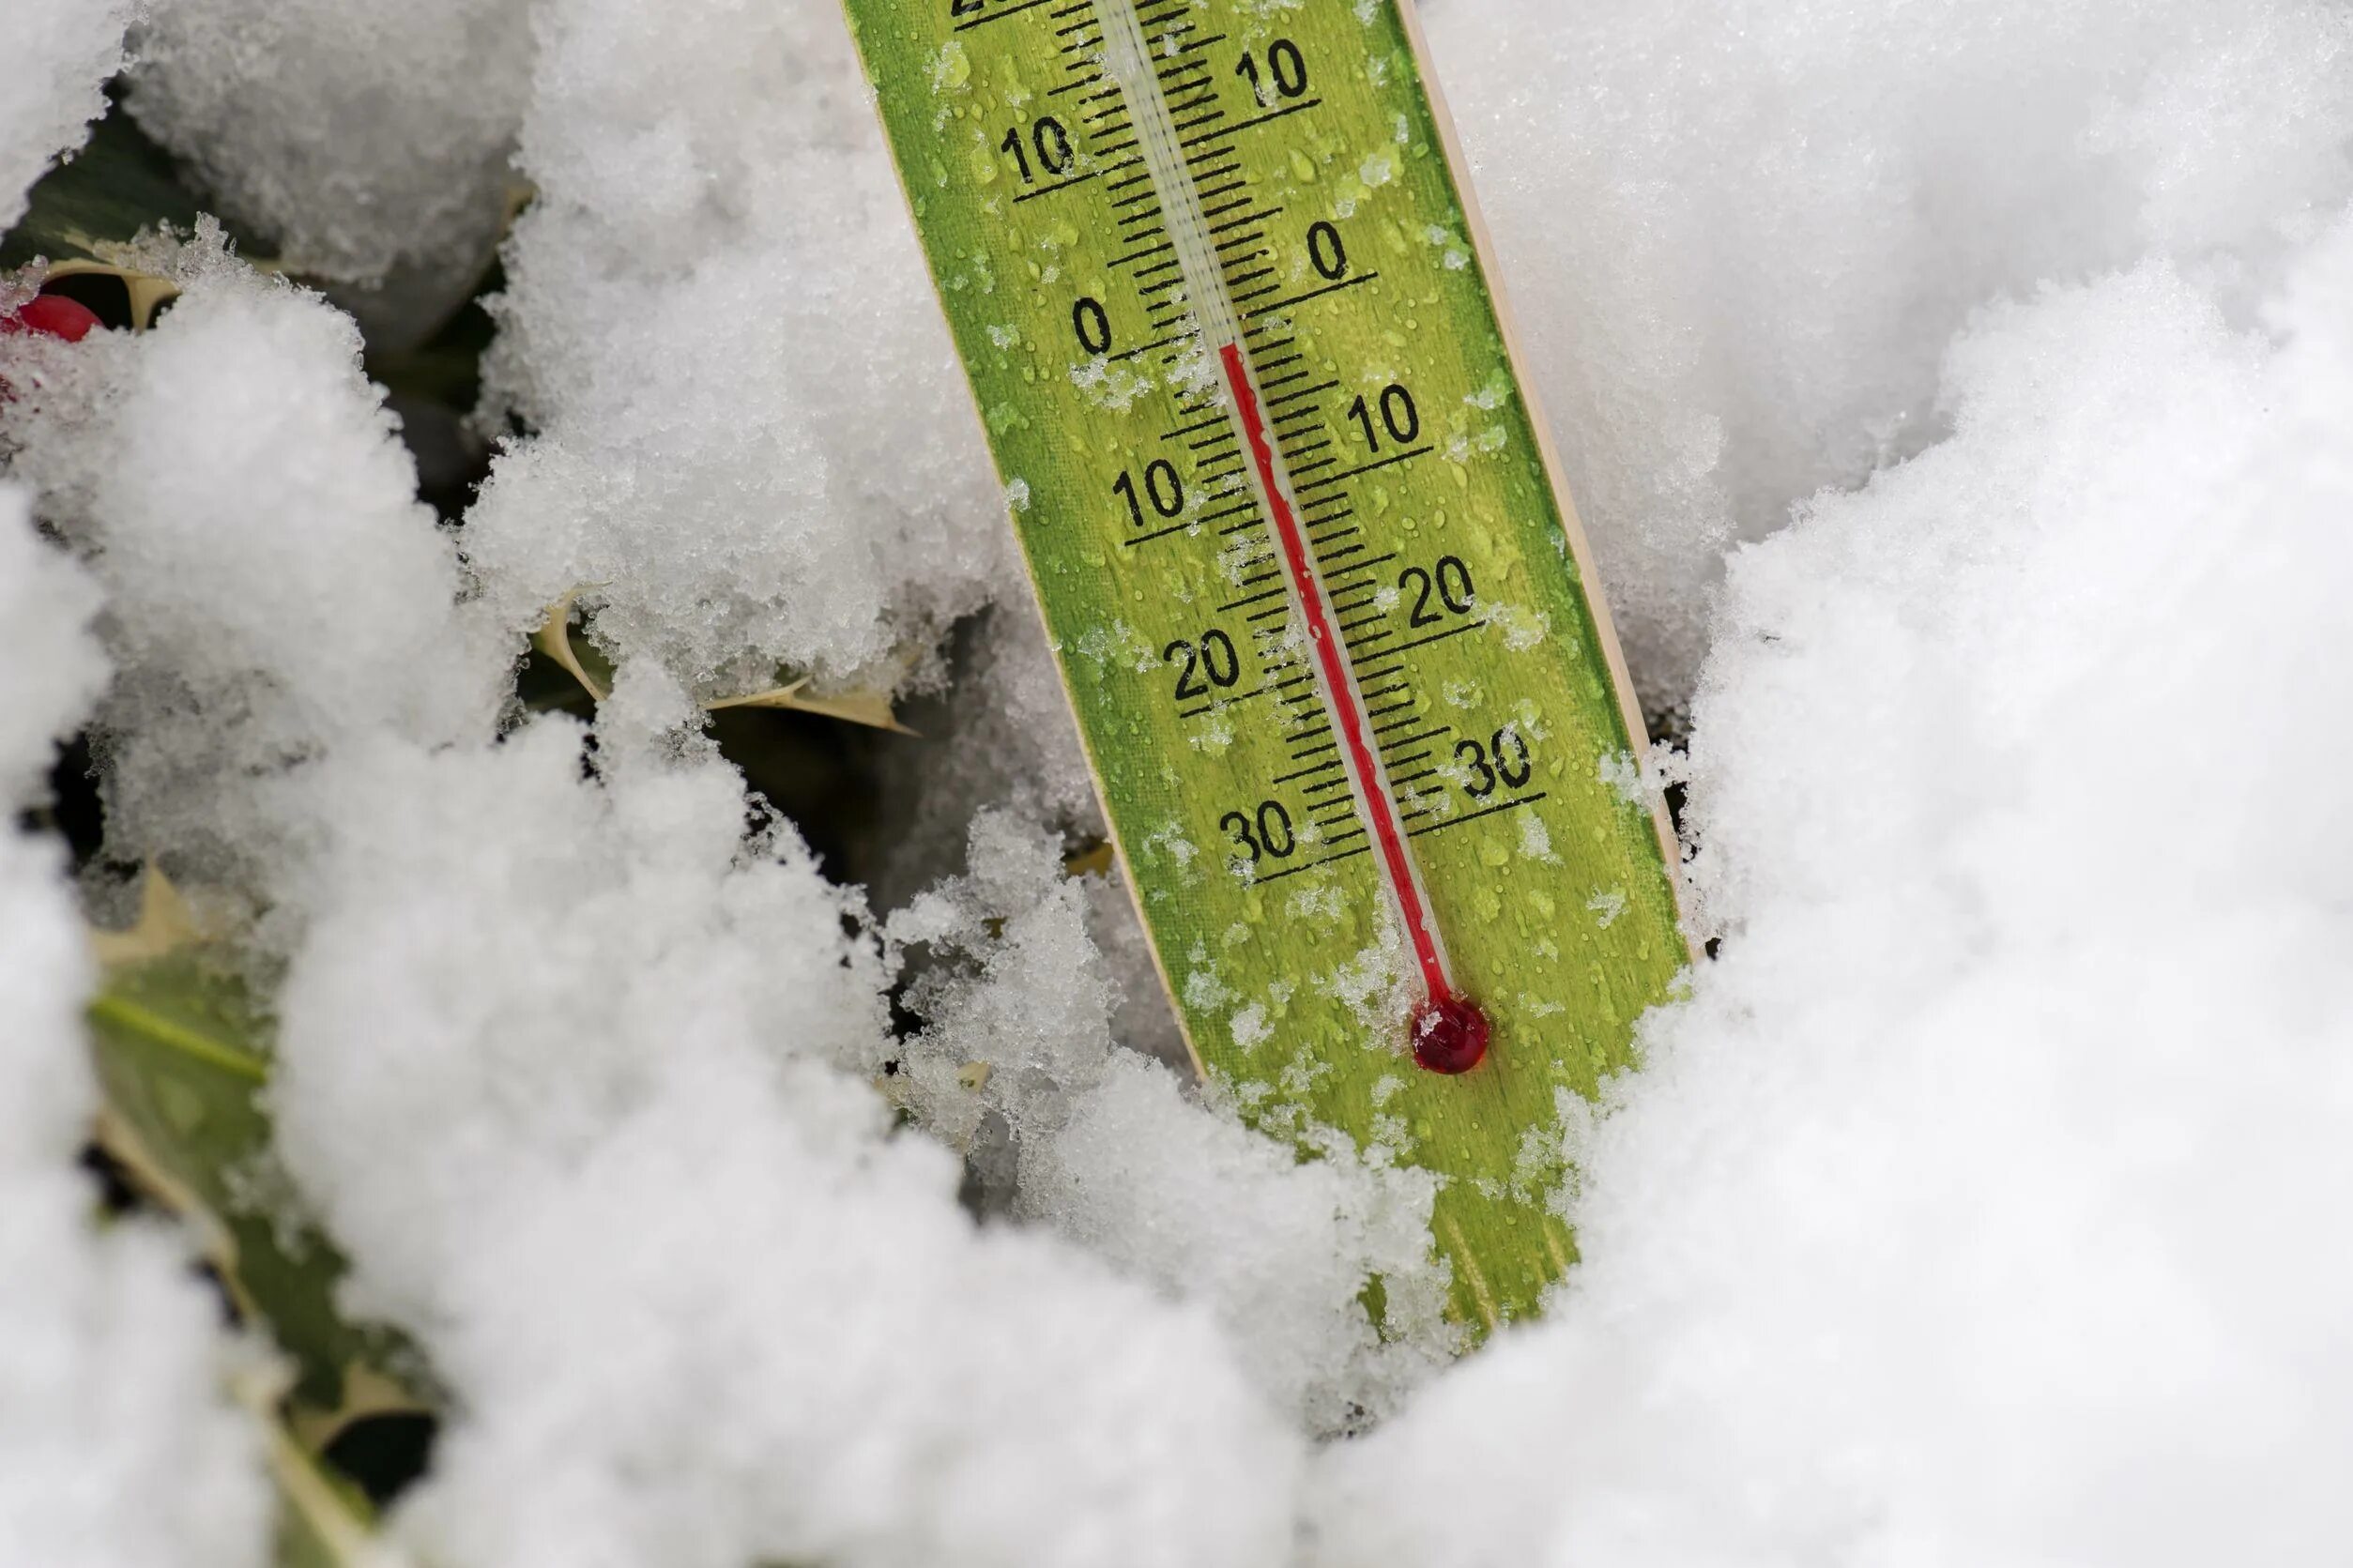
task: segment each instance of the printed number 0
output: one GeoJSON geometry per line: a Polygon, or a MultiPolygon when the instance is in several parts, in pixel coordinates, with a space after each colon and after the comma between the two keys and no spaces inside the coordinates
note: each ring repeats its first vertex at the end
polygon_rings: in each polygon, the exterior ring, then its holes
{"type": "Polygon", "coordinates": [[[1081,297],[1075,303],[1072,312],[1073,327],[1081,349],[1092,355],[1107,354],[1111,344],[1111,331],[1104,307],[1096,298],[1081,297]]]}
{"type": "Polygon", "coordinates": [[[1336,282],[1345,278],[1349,266],[1344,245],[1336,227],[1329,221],[1318,221],[1307,230],[1307,247],[1310,263],[1318,274],[1327,280],[1336,282]]]}

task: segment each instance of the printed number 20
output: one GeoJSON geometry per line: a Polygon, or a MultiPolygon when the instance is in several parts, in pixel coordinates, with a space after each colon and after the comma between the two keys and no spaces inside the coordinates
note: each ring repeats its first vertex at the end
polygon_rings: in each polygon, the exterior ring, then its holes
{"type": "Polygon", "coordinates": [[[1475,605],[1475,589],[1468,566],[1459,556],[1442,556],[1430,570],[1409,566],[1399,574],[1398,588],[1414,594],[1408,623],[1414,629],[1441,624],[1445,617],[1431,607],[1433,600],[1449,615],[1468,616],[1475,605]]]}
{"type": "Polygon", "coordinates": [[[1202,634],[1198,644],[1183,639],[1170,642],[1163,651],[1164,663],[1182,662],[1174,694],[1180,700],[1190,701],[1212,695],[1212,688],[1231,689],[1241,678],[1240,659],[1235,644],[1224,631],[1213,628],[1202,634]]]}

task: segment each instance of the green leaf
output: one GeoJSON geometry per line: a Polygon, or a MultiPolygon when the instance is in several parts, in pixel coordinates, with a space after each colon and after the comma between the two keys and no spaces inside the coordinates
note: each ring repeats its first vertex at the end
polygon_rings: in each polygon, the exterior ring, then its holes
{"type": "Polygon", "coordinates": [[[349,1480],[338,1474],[296,1437],[279,1416],[283,1392],[283,1368],[257,1362],[230,1380],[230,1393],[250,1414],[265,1442],[265,1459],[277,1501],[273,1561],[276,1568],[390,1568],[405,1560],[377,1543],[375,1509],[365,1494],[349,1480]]]}
{"type": "MultiPolygon", "coordinates": [[[[706,701],[701,706],[710,713],[741,708],[791,709],[905,735],[916,734],[896,719],[887,692],[866,691],[830,695],[808,694],[809,678],[802,677],[761,691],[706,701]]],[[[552,606],[532,639],[539,653],[571,675],[594,704],[603,704],[612,688],[614,670],[610,661],[590,642],[573,640],[571,630],[580,591],[576,588],[552,606]]]]}
{"type": "MultiPolygon", "coordinates": [[[[299,1212],[288,1183],[272,1158],[269,1123],[261,1094],[268,1077],[268,1031],[245,984],[218,948],[195,943],[114,963],[89,1012],[96,1059],[104,1092],[99,1140],[154,1196],[199,1225],[222,1282],[241,1310],[265,1328],[297,1366],[292,1400],[297,1428],[315,1443],[358,1413],[417,1407],[420,1360],[411,1346],[387,1326],[350,1323],[337,1309],[334,1296],[346,1261],[318,1227],[299,1212]]],[[[138,952],[140,944],[116,942],[115,951],[138,952]]]]}
{"type": "Polygon", "coordinates": [[[94,129],[86,145],[53,166],[30,192],[27,215],[0,242],[0,270],[13,269],[34,259],[95,258],[100,244],[131,240],[143,230],[167,221],[183,230],[192,225],[201,208],[180,179],[170,157],[143,134],[118,103],[94,129]]]}
{"type": "Polygon", "coordinates": [[[374,1511],[358,1488],[325,1466],[282,1426],[270,1430],[271,1468],[280,1498],[275,1560],[279,1568],[357,1568],[384,1560],[374,1542],[374,1511]]]}

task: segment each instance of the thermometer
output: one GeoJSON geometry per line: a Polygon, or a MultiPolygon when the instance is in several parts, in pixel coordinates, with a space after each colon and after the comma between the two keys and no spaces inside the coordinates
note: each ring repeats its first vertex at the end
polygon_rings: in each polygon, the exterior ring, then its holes
{"type": "Polygon", "coordinates": [[[1368,1158],[1438,1173],[1432,1239],[1451,1265],[1449,1312],[1474,1333],[1532,1312],[1574,1252],[1558,1212],[1564,1111],[1633,1061],[1636,1020],[1667,994],[1690,956],[1676,921],[1667,824],[1636,783],[1643,734],[1583,541],[1512,347],[1488,253],[1405,0],[846,0],[905,190],[993,452],[1118,849],[1199,1071],[1244,1117],[1312,1155],[1343,1135],[1368,1158]]]}

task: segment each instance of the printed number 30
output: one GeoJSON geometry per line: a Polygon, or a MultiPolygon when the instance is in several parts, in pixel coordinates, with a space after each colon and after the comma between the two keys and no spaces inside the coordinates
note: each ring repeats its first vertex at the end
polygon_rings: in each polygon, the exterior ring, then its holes
{"type": "Polygon", "coordinates": [[[1454,747],[1455,757],[1467,776],[1463,785],[1466,793],[1478,799],[1492,795],[1499,782],[1514,790],[1527,785],[1532,776],[1530,750],[1516,726],[1508,725],[1497,731],[1485,748],[1476,739],[1463,739],[1454,747]]]}
{"type": "Polygon", "coordinates": [[[1256,864],[1262,857],[1286,858],[1295,852],[1296,841],[1288,813],[1278,801],[1263,801],[1256,810],[1255,820],[1239,811],[1227,813],[1219,823],[1239,848],[1246,850],[1250,861],[1256,864]]]}

